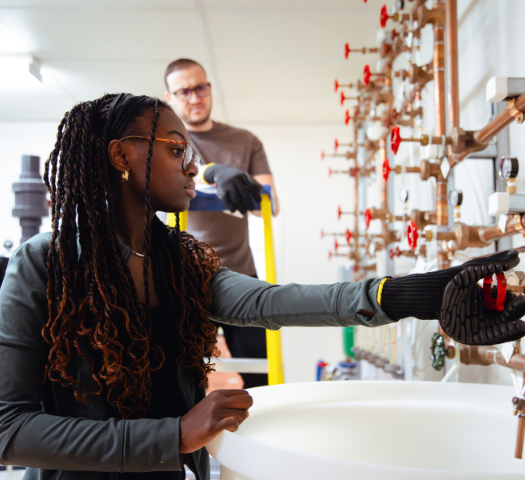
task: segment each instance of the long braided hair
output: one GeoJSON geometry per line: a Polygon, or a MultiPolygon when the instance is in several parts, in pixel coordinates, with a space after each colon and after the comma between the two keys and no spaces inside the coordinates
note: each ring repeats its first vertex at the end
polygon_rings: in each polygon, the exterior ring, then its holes
{"type": "Polygon", "coordinates": [[[210,246],[180,231],[178,220],[175,229],[169,228],[154,216],[150,222],[149,183],[153,142],[160,109],[170,107],[157,99],[147,97],[126,126],[126,134],[130,134],[136,120],[148,110],[154,113],[146,162],[144,244],[144,281],[146,304],[140,302],[130,271],[122,255],[114,224],[112,197],[113,178],[107,148],[107,116],[116,95],[106,95],[99,99],[78,104],[65,115],[59,126],[55,146],[46,163],[44,179],[50,194],[52,215],[52,237],[49,248],[47,293],[49,318],[42,330],[43,339],[51,345],[45,377],[73,389],[76,400],[86,404],[88,394],[106,394],[109,402],[123,418],[142,417],[151,404],[151,372],[160,368],[164,361],[164,351],[152,340],[148,266],[152,262],[154,283],[161,301],[178,328],[181,352],[176,363],[194,371],[202,386],[207,385],[207,375],[214,367],[210,360],[219,353],[216,346],[216,330],[209,320],[211,296],[207,283],[221,263],[210,246]],[[86,359],[91,363],[91,376],[97,388],[87,393],[70,365],[75,354],[86,359]]]}

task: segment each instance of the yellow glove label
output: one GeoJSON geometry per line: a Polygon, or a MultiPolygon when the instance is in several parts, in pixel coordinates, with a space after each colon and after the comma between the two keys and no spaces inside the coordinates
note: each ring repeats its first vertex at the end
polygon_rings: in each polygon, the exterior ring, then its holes
{"type": "Polygon", "coordinates": [[[377,297],[377,301],[380,306],[381,306],[381,297],[383,289],[385,283],[388,279],[390,277],[387,277],[383,278],[379,285],[377,297]]]}

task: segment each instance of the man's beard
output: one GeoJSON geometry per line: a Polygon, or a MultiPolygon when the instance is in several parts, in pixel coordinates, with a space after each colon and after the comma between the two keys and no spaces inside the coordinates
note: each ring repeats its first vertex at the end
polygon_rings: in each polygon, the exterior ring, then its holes
{"type": "Polygon", "coordinates": [[[180,117],[181,118],[185,124],[193,126],[198,126],[202,125],[207,122],[210,118],[211,110],[203,119],[195,120],[193,120],[185,115],[180,117]]]}

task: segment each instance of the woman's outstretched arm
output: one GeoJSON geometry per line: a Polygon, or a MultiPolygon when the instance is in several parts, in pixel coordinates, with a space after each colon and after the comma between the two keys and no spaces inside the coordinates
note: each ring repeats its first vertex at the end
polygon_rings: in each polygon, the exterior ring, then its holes
{"type": "Polygon", "coordinates": [[[219,322],[243,326],[259,326],[273,330],[286,326],[341,326],[360,325],[374,327],[393,323],[377,302],[377,296],[381,279],[367,279],[361,282],[346,282],[327,285],[304,285],[292,284],[280,286],[274,285],[221,268],[210,280],[210,286],[213,296],[211,311],[211,318],[219,322]]]}

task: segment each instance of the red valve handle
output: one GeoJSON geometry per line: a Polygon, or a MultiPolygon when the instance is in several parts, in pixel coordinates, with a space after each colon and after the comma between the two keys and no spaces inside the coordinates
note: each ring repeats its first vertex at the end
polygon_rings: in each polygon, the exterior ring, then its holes
{"type": "Polygon", "coordinates": [[[409,246],[413,251],[417,246],[418,237],[419,237],[417,230],[417,226],[413,220],[410,220],[407,226],[407,238],[409,246]]]}
{"type": "Polygon", "coordinates": [[[394,108],[393,108],[391,113],[391,117],[394,121],[397,120],[399,114],[398,113],[396,109],[394,108]]]}
{"type": "Polygon", "coordinates": [[[336,253],[339,247],[339,244],[337,240],[338,239],[335,239],[334,244],[334,250],[336,253]]]}
{"type": "Polygon", "coordinates": [[[338,210],[338,219],[341,219],[342,213],[341,207],[339,205],[338,210]]]}
{"type": "Polygon", "coordinates": [[[504,304],[506,296],[506,288],[507,282],[504,273],[499,273],[501,274],[496,274],[497,284],[497,294],[495,298],[492,297],[492,293],[491,288],[493,281],[492,276],[484,278],[483,283],[483,292],[486,305],[490,310],[496,310],[500,312],[504,310],[504,304]]]}
{"type": "Polygon", "coordinates": [[[386,28],[386,24],[388,20],[390,17],[387,12],[387,8],[386,5],[383,5],[380,12],[380,24],[381,28],[386,28]]]}
{"type": "Polygon", "coordinates": [[[372,217],[370,209],[366,209],[364,213],[365,227],[368,231],[372,217]]]}
{"type": "Polygon", "coordinates": [[[351,51],[349,45],[349,43],[346,43],[345,46],[345,59],[348,59],[350,51],[351,51]]]}
{"type": "Polygon", "coordinates": [[[339,84],[337,79],[335,79],[335,85],[334,83],[335,87],[335,92],[337,92],[339,88],[339,84]]]}
{"type": "Polygon", "coordinates": [[[328,172],[330,178],[332,176],[333,172],[331,167],[330,166],[328,172]]]}
{"type": "Polygon", "coordinates": [[[356,167],[350,170],[350,176],[355,178],[357,175],[359,171],[359,169],[360,168],[356,167]]]}
{"type": "Polygon", "coordinates": [[[321,160],[324,160],[325,156],[325,154],[323,150],[321,153],[321,160]]]}
{"type": "Polygon", "coordinates": [[[328,253],[329,260],[333,259],[332,258],[332,253],[330,250],[328,253]]]}
{"type": "Polygon", "coordinates": [[[398,34],[396,30],[394,29],[393,28],[391,35],[391,39],[394,40],[395,40],[395,39],[398,34]]]}
{"type": "Polygon", "coordinates": [[[388,181],[389,175],[392,170],[389,164],[389,163],[388,159],[385,159],[382,169],[382,175],[386,183],[388,181]]]}
{"type": "Polygon", "coordinates": [[[351,118],[352,118],[349,113],[349,110],[346,110],[345,115],[345,125],[348,125],[351,118]]]}
{"type": "Polygon", "coordinates": [[[402,140],[400,133],[400,127],[393,127],[391,131],[391,149],[394,154],[397,154],[400,144],[402,140]]]}
{"type": "Polygon", "coordinates": [[[343,106],[345,99],[344,91],[341,91],[340,100],[340,105],[343,106]]]}
{"type": "Polygon", "coordinates": [[[364,85],[368,86],[370,81],[371,75],[370,67],[369,65],[365,65],[363,72],[363,81],[364,85]]]}
{"type": "Polygon", "coordinates": [[[350,244],[351,238],[352,238],[352,234],[349,229],[347,229],[346,234],[346,239],[348,244],[350,244]]]}
{"type": "Polygon", "coordinates": [[[321,229],[321,239],[324,239],[325,233],[324,235],[324,230],[321,229]]]}
{"type": "Polygon", "coordinates": [[[356,274],[357,273],[359,269],[359,265],[356,261],[353,266],[353,270],[356,274]]]}
{"type": "Polygon", "coordinates": [[[399,246],[397,246],[395,250],[391,249],[389,251],[389,256],[392,261],[394,257],[400,257],[401,255],[401,251],[399,248],[399,246]]]}

